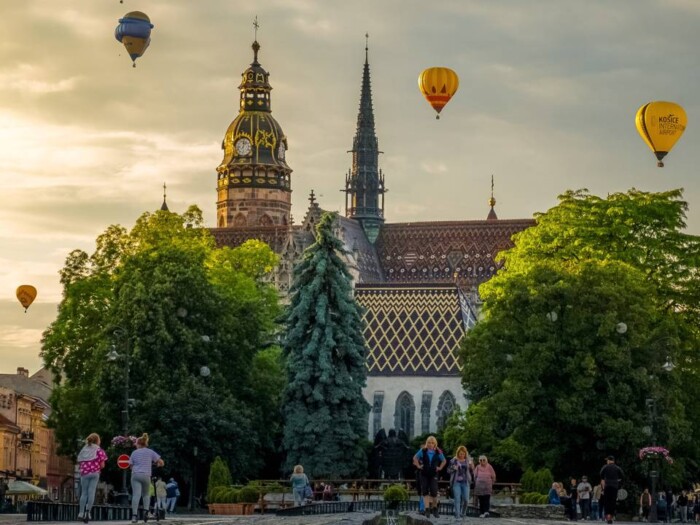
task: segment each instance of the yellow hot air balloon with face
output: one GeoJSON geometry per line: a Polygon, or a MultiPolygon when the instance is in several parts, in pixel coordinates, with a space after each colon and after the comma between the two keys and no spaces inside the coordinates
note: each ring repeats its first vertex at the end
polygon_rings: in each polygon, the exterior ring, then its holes
{"type": "Polygon", "coordinates": [[[459,79],[456,73],[452,70],[445,67],[432,67],[423,71],[418,78],[418,85],[422,94],[437,113],[436,118],[439,119],[439,114],[443,108],[451,99],[456,92],[459,86],[459,79]]]}
{"type": "Polygon", "coordinates": [[[16,296],[19,301],[25,309],[25,313],[29,307],[33,302],[37,295],[37,291],[35,287],[31,285],[20,285],[16,291],[16,296]]]}
{"type": "Polygon", "coordinates": [[[687,117],[683,108],[679,105],[672,102],[654,101],[641,106],[636,115],[636,127],[640,135],[657,157],[658,161],[657,166],[664,167],[662,160],[673,147],[686,129],[687,117]]]}

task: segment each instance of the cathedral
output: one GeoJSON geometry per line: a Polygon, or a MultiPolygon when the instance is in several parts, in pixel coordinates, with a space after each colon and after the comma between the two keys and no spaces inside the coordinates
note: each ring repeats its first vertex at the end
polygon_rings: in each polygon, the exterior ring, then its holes
{"type": "MultiPolygon", "coordinates": [[[[497,253],[512,246],[511,236],[534,224],[532,219],[498,220],[492,192],[488,214],[485,220],[390,223],[384,217],[385,178],[378,164],[379,151],[373,112],[368,51],[366,47],[357,124],[352,145],[352,163],[343,182],[346,196],[345,216],[338,217],[334,231],[346,246],[345,261],[354,279],[355,298],[364,309],[368,377],[364,395],[371,407],[367,430],[370,438],[381,429],[403,429],[410,437],[440,430],[455,406],[466,408],[468,401],[461,383],[457,350],[462,337],[476,321],[479,310],[478,286],[498,271],[497,253]]],[[[273,280],[283,296],[290,288],[294,264],[314,241],[315,227],[324,211],[312,191],[305,216],[299,225],[291,221],[291,167],[285,162],[289,141],[271,112],[271,88],[269,74],[258,61],[260,44],[253,42],[253,61],[241,76],[239,112],[226,131],[222,142],[223,158],[217,171],[217,226],[211,230],[219,246],[238,246],[250,238],[265,241],[282,258],[273,280]]]]}

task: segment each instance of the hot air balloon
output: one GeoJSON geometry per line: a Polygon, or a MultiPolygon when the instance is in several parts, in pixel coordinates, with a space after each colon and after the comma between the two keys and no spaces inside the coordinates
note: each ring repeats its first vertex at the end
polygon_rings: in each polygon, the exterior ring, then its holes
{"type": "Polygon", "coordinates": [[[438,114],[435,118],[439,119],[439,114],[443,108],[450,100],[457,90],[459,86],[459,80],[457,75],[453,70],[443,67],[433,67],[425,70],[419,75],[418,82],[419,88],[423,95],[438,114]]]}
{"type": "Polygon", "coordinates": [[[662,160],[673,147],[686,129],[687,119],[684,109],[679,105],[672,102],[654,101],[641,106],[636,115],[636,127],[640,135],[657,157],[658,161],[657,166],[664,167],[662,160]]]}
{"type": "Polygon", "coordinates": [[[19,301],[25,309],[25,313],[29,307],[33,302],[37,295],[37,291],[35,287],[31,285],[22,285],[17,288],[16,292],[16,296],[19,301]]]}
{"type": "Polygon", "coordinates": [[[148,16],[144,13],[137,11],[133,11],[126,14],[123,18],[119,19],[119,24],[115,30],[115,38],[124,45],[133,62],[133,67],[135,67],[135,60],[144,54],[150,43],[150,34],[153,27],[148,16]]]}

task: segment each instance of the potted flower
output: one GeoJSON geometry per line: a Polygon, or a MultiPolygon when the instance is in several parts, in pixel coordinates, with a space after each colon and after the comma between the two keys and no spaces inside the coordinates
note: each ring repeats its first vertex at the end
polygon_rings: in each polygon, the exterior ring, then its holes
{"type": "Polygon", "coordinates": [[[667,463],[672,464],[673,460],[670,454],[669,450],[664,447],[660,446],[652,446],[648,447],[645,447],[639,450],[639,457],[642,461],[647,460],[655,460],[662,459],[666,461],[667,463]]]}

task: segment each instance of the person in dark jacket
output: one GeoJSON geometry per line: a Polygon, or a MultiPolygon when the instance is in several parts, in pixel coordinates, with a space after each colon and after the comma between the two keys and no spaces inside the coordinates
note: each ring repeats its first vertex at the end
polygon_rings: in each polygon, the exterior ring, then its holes
{"type": "Polygon", "coordinates": [[[615,464],[615,460],[613,456],[608,456],[606,460],[606,465],[603,466],[600,472],[601,481],[603,485],[603,495],[605,514],[606,520],[608,524],[612,524],[615,516],[616,510],[617,493],[621,485],[624,474],[621,468],[615,464]]]}

